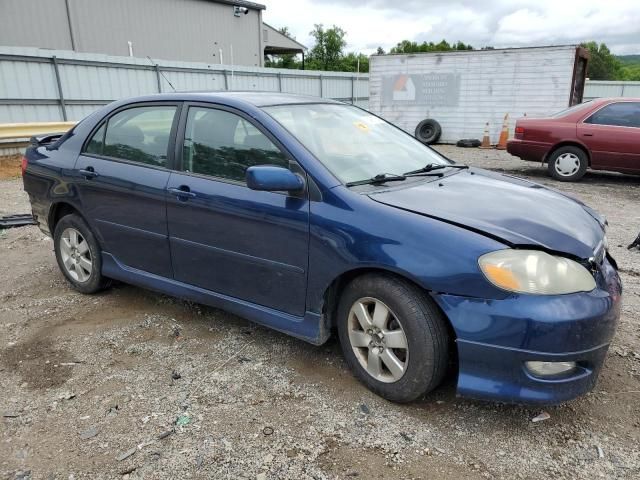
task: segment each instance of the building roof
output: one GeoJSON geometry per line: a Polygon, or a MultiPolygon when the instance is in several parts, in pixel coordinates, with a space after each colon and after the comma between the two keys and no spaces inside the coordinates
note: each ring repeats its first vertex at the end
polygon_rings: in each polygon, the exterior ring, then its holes
{"type": "Polygon", "coordinates": [[[263,22],[263,43],[265,47],[265,53],[277,54],[298,53],[302,53],[308,48],[289,36],[282,33],[273,27],[263,22]]]}
{"type": "Polygon", "coordinates": [[[238,0],[234,1],[230,0],[207,0],[216,3],[220,3],[235,6],[243,7],[256,10],[265,10],[267,6],[260,4],[244,0],[238,0]]]}

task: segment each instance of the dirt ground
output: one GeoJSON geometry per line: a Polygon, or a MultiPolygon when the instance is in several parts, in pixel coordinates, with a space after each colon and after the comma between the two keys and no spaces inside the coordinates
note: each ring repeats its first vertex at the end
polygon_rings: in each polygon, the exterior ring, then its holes
{"type": "Polygon", "coordinates": [[[8,179],[18,177],[21,171],[21,155],[13,155],[9,156],[0,156],[0,180],[8,179]]]}
{"type": "MultiPolygon", "coordinates": [[[[580,184],[562,184],[551,180],[538,165],[524,163],[503,152],[460,149],[446,146],[438,148],[455,160],[533,179],[575,195],[608,217],[611,252],[620,264],[625,293],[621,322],[596,389],[587,396],[560,406],[545,409],[551,418],[537,423],[530,421],[543,410],[456,398],[454,377],[423,401],[403,406],[386,402],[359,385],[346,368],[335,339],[321,347],[315,347],[215,309],[185,302],[122,284],[93,297],[71,291],[55,263],[51,242],[34,226],[0,232],[0,478],[247,478],[258,479],[401,478],[444,479],[640,478],[640,252],[625,249],[640,229],[640,178],[590,172],[580,184]]],[[[29,206],[19,180],[0,180],[0,214],[28,212],[29,206]]]]}

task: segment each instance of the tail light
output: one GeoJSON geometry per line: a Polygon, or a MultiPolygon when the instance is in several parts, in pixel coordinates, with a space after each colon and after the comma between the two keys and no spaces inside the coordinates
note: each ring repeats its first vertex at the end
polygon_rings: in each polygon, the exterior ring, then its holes
{"type": "Polygon", "coordinates": [[[28,165],[28,161],[26,156],[23,156],[21,162],[21,171],[23,177],[25,173],[28,165]]]}
{"type": "Polygon", "coordinates": [[[515,129],[515,138],[523,139],[525,131],[524,127],[518,126],[516,126],[515,129]]]}

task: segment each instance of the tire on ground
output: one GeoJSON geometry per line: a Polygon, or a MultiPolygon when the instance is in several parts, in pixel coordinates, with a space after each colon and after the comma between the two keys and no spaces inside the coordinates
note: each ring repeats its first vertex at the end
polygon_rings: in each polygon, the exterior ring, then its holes
{"type": "Polygon", "coordinates": [[[375,393],[391,401],[402,403],[413,401],[425,395],[437,387],[443,379],[448,366],[449,338],[445,317],[426,292],[409,282],[389,274],[366,274],[353,280],[344,290],[339,301],[337,324],[342,351],[346,361],[354,375],[366,386],[375,393]],[[377,299],[384,303],[397,317],[406,336],[408,347],[407,362],[404,373],[399,380],[391,382],[383,382],[370,375],[360,363],[353,350],[349,337],[349,313],[355,302],[364,297],[369,297],[377,299]]]}
{"type": "Polygon", "coordinates": [[[415,132],[415,138],[421,142],[427,144],[432,144],[436,143],[439,139],[441,135],[442,131],[440,124],[436,120],[432,119],[425,119],[419,123],[416,127],[415,132]]]}
{"type": "Polygon", "coordinates": [[[587,154],[582,148],[575,146],[564,146],[556,149],[549,155],[547,168],[550,175],[557,180],[565,182],[577,181],[583,177],[588,167],[588,158],[587,154]],[[563,167],[560,162],[565,158],[565,163],[570,160],[572,163],[570,168],[563,167]]]}
{"type": "Polygon", "coordinates": [[[97,292],[106,288],[111,284],[111,280],[102,276],[101,271],[102,264],[101,249],[97,241],[90,228],[86,223],[83,218],[76,214],[69,214],[61,218],[56,225],[53,234],[55,255],[60,269],[73,288],[82,293],[89,294],[97,292]],[[78,231],[82,236],[88,245],[92,263],[91,272],[87,280],[82,282],[75,279],[71,276],[65,267],[62,257],[61,248],[61,239],[64,232],[67,228],[72,228],[78,231]]]}
{"type": "Polygon", "coordinates": [[[480,147],[482,143],[480,140],[476,139],[462,139],[458,141],[457,141],[456,145],[457,147],[468,148],[475,148],[480,147]]]}

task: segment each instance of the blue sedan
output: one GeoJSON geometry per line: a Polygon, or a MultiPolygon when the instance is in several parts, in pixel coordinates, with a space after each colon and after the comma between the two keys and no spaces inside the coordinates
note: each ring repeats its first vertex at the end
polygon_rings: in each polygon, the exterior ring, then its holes
{"type": "Polygon", "coordinates": [[[593,389],[619,317],[622,290],[615,263],[607,251],[606,222],[591,208],[561,193],[526,180],[456,164],[380,118],[353,106],[317,98],[269,93],[231,92],[163,94],[118,101],[92,114],[66,134],[34,138],[23,160],[23,178],[35,219],[44,232],[53,236],[58,265],[74,289],[91,294],[107,287],[111,278],[220,308],[320,346],[336,331],[346,360],[354,375],[374,392],[394,402],[411,402],[436,388],[454,365],[459,395],[506,402],[552,404],[572,399],[593,389]]]}

